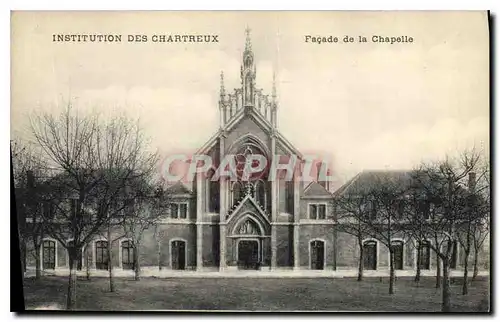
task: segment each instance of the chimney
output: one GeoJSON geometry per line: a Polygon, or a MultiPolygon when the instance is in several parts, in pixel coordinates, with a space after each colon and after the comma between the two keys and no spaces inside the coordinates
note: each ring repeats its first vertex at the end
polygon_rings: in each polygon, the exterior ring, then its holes
{"type": "Polygon", "coordinates": [[[32,170],[28,170],[26,171],[27,179],[27,188],[29,189],[33,189],[34,187],[34,175],[32,170]]]}
{"type": "Polygon", "coordinates": [[[322,178],[320,177],[321,169],[323,165],[323,162],[319,162],[316,164],[317,170],[317,180],[318,184],[322,186],[327,190],[328,190],[328,185],[326,179],[327,178],[322,178]]]}
{"type": "Polygon", "coordinates": [[[473,193],[475,192],[476,184],[476,174],[475,172],[471,172],[469,173],[468,182],[468,186],[469,192],[473,193]]]}

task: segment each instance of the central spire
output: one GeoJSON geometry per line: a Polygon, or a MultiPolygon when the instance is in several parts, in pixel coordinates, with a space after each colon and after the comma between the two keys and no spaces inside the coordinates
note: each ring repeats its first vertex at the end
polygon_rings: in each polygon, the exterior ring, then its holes
{"type": "Polygon", "coordinates": [[[257,113],[267,121],[275,128],[277,127],[276,121],[277,117],[277,105],[276,76],[273,72],[273,82],[271,95],[264,94],[263,89],[256,87],[256,66],[252,46],[250,33],[251,29],[247,26],[245,30],[245,45],[242,53],[242,57],[240,74],[241,80],[240,87],[234,89],[234,92],[228,92],[224,82],[224,75],[221,71],[220,78],[220,93],[219,104],[220,110],[221,128],[223,128],[233,120],[235,116],[241,115],[240,111],[243,110],[244,114],[248,114],[257,113]]]}
{"type": "Polygon", "coordinates": [[[255,100],[254,96],[255,86],[256,70],[254,61],[254,57],[251,46],[250,32],[250,28],[248,26],[245,31],[246,35],[245,49],[243,53],[243,63],[241,67],[241,76],[243,99],[243,103],[245,107],[251,107],[255,105],[255,100]]]}
{"type": "Polygon", "coordinates": [[[246,36],[245,51],[251,52],[250,51],[252,50],[251,41],[250,35],[251,29],[247,26],[245,30],[246,36]]]}

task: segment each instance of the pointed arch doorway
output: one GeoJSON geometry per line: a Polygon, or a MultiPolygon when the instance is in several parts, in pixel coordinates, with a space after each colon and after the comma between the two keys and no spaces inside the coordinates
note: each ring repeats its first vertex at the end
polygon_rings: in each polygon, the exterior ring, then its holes
{"type": "Polygon", "coordinates": [[[238,261],[238,269],[258,269],[260,265],[260,261],[261,257],[260,252],[260,240],[256,238],[240,238],[237,245],[238,261]]]}
{"type": "Polygon", "coordinates": [[[263,229],[253,214],[247,214],[240,219],[235,225],[232,234],[235,240],[234,246],[235,246],[235,255],[238,269],[248,270],[259,269],[262,261],[262,243],[263,229]]]}

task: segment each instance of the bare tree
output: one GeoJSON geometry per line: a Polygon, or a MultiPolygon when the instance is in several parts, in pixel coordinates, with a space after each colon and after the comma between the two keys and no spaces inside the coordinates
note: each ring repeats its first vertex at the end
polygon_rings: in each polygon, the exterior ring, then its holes
{"type": "Polygon", "coordinates": [[[412,238],[410,238],[410,240],[413,244],[413,247],[417,250],[416,259],[416,271],[414,280],[417,284],[420,282],[421,276],[421,251],[421,247],[420,243],[412,238]]]}
{"type": "Polygon", "coordinates": [[[113,119],[106,119],[98,115],[81,115],[69,104],[58,117],[47,113],[35,116],[31,120],[31,129],[36,140],[58,173],[49,180],[51,199],[56,211],[55,223],[47,226],[47,232],[68,250],[70,271],[68,285],[67,309],[74,308],[76,297],[76,268],[74,264],[81,249],[111,220],[118,215],[127,203],[120,197],[129,181],[137,179],[153,169],[157,160],[157,155],[146,150],[146,142],[139,125],[123,116],[113,119]]]}
{"type": "MultiPolygon", "coordinates": [[[[113,230],[118,229],[121,225],[122,221],[123,221],[121,214],[117,213],[115,218],[112,218],[106,225],[106,232],[105,237],[107,241],[106,248],[107,265],[109,286],[109,292],[115,292],[116,288],[114,281],[113,254],[113,250],[112,245],[116,242],[125,237],[125,234],[119,232],[117,236],[113,234],[113,230]]],[[[126,209],[128,205],[124,205],[122,211],[126,209]]],[[[124,203],[128,203],[127,199],[124,203]]]]}
{"type": "Polygon", "coordinates": [[[418,202],[424,200],[426,205],[433,205],[434,211],[429,212],[430,216],[426,216],[424,212],[414,212],[419,206],[408,207],[405,213],[410,215],[406,218],[409,224],[408,233],[417,240],[432,240],[429,246],[437,256],[437,260],[442,264],[443,277],[442,286],[442,311],[446,312],[451,310],[450,287],[450,279],[449,270],[454,247],[453,243],[457,241],[457,227],[467,208],[465,202],[467,194],[467,179],[469,175],[475,168],[477,161],[474,153],[463,153],[459,158],[455,159],[448,158],[440,162],[423,164],[412,172],[412,183],[409,193],[413,195],[410,199],[418,202]]]}
{"type": "Polygon", "coordinates": [[[475,280],[477,278],[479,271],[478,264],[479,266],[479,255],[483,246],[485,241],[489,235],[490,229],[490,223],[489,210],[486,216],[479,220],[473,225],[472,240],[473,247],[474,251],[473,264],[473,273],[472,280],[475,280]]]}
{"type": "Polygon", "coordinates": [[[342,191],[336,194],[333,202],[334,216],[337,223],[337,230],[351,235],[356,238],[359,250],[358,265],[358,272],[357,281],[363,281],[364,264],[364,255],[363,240],[369,235],[367,231],[369,226],[365,224],[365,219],[370,215],[369,200],[366,190],[355,183],[349,187],[348,191],[342,191]]]}
{"type": "MultiPolygon", "coordinates": [[[[113,251],[113,244],[126,236],[120,229],[123,221],[123,216],[118,210],[114,217],[109,220],[105,225],[104,229],[100,232],[97,235],[106,240],[106,245],[105,252],[107,261],[106,262],[106,269],[108,272],[108,278],[109,292],[116,292],[116,286],[114,282],[113,251]]],[[[127,207],[128,200],[121,196],[123,200],[122,211],[124,211],[127,207]]]]}
{"type": "Polygon", "coordinates": [[[395,250],[393,243],[395,237],[404,239],[404,223],[400,222],[403,217],[401,211],[405,204],[404,198],[408,175],[404,172],[382,172],[375,171],[362,173],[361,177],[351,183],[349,187],[337,194],[334,201],[340,230],[357,237],[360,250],[360,255],[358,275],[358,280],[362,279],[364,260],[363,239],[371,237],[376,239],[388,248],[390,260],[390,273],[389,294],[394,294],[395,276],[394,256],[395,250]]]}
{"type": "Polygon", "coordinates": [[[122,224],[125,235],[131,243],[134,250],[133,253],[134,257],[133,259],[135,275],[135,280],[140,280],[140,254],[141,244],[144,232],[151,227],[157,227],[161,219],[165,214],[165,210],[169,207],[168,196],[163,183],[153,185],[149,182],[141,181],[136,183],[130,188],[134,190],[134,197],[130,199],[128,206],[124,211],[124,215],[122,224]]]}
{"type": "MultiPolygon", "coordinates": [[[[469,174],[468,188],[463,213],[457,224],[457,238],[464,251],[464,271],[462,289],[462,294],[464,295],[468,294],[468,276],[469,260],[470,254],[474,246],[474,236],[476,235],[476,231],[480,231],[485,219],[489,211],[485,207],[488,203],[484,198],[484,191],[488,186],[480,184],[485,182],[484,177],[486,173],[483,168],[481,173],[471,172],[480,170],[476,165],[469,174]]],[[[470,156],[479,160],[479,154],[470,156]]]]}
{"type": "Polygon", "coordinates": [[[159,224],[155,224],[157,225],[154,225],[154,234],[155,240],[157,244],[157,256],[158,270],[161,271],[162,269],[161,252],[162,254],[161,243],[161,242],[164,237],[165,233],[164,231],[160,229],[160,225],[159,224]]]}
{"type": "Polygon", "coordinates": [[[30,249],[35,259],[35,279],[41,278],[41,259],[40,254],[41,244],[43,239],[45,223],[43,201],[45,199],[43,182],[41,178],[46,174],[46,165],[39,152],[33,145],[25,142],[20,139],[11,141],[11,150],[17,212],[20,243],[21,262],[24,273],[26,267],[25,263],[28,249],[27,243],[31,242],[32,246],[30,249]]]}
{"type": "Polygon", "coordinates": [[[405,224],[403,221],[403,215],[405,204],[405,197],[407,188],[408,176],[406,172],[390,172],[388,173],[374,173],[371,183],[367,188],[367,192],[370,203],[370,208],[372,215],[364,218],[364,224],[368,227],[367,231],[370,237],[374,238],[386,246],[389,251],[389,265],[390,269],[389,288],[389,294],[394,294],[395,290],[395,280],[396,276],[395,269],[395,246],[393,242],[394,238],[399,238],[406,242],[405,229],[405,224]]]}
{"type": "Polygon", "coordinates": [[[479,167],[479,171],[480,173],[477,178],[474,189],[474,206],[473,211],[477,214],[472,219],[474,220],[471,233],[472,245],[474,252],[473,266],[474,264],[472,280],[476,278],[478,274],[478,258],[485,241],[489,235],[490,227],[490,214],[491,210],[490,191],[490,168],[489,159],[483,158],[479,167]]]}

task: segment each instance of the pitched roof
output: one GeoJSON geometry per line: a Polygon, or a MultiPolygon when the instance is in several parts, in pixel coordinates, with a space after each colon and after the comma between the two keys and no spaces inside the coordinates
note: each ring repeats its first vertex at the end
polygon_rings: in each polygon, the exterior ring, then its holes
{"type": "MultiPolygon", "coordinates": [[[[251,118],[265,131],[269,133],[272,131],[272,126],[257,110],[253,109],[247,114],[244,109],[240,109],[233,117],[224,127],[224,131],[229,131],[233,129],[238,124],[247,117],[251,118]]],[[[276,136],[280,144],[291,152],[297,155],[299,159],[302,159],[302,155],[298,149],[292,145],[292,143],[285,138],[279,131],[275,130],[276,136]]],[[[218,139],[224,132],[218,129],[213,136],[195,153],[200,154],[205,153],[212,147],[216,144],[218,139]]]]}
{"type": "Polygon", "coordinates": [[[177,181],[172,185],[166,188],[167,192],[173,194],[173,195],[186,194],[191,194],[192,192],[185,184],[180,181],[177,181]]]}
{"type": "Polygon", "coordinates": [[[268,217],[262,208],[254,198],[249,194],[248,194],[231,209],[230,210],[230,216],[235,215],[233,214],[238,214],[240,210],[244,207],[249,207],[258,212],[262,217],[265,221],[269,222],[269,218],[268,217]]]}
{"type": "Polygon", "coordinates": [[[324,187],[317,182],[313,181],[309,185],[308,184],[304,190],[304,197],[332,197],[332,193],[330,192],[324,187]]]}
{"type": "Polygon", "coordinates": [[[410,184],[411,176],[411,170],[368,170],[362,172],[358,174],[334,192],[334,195],[337,196],[343,194],[356,193],[377,185],[384,183],[392,183],[402,187],[410,184]]]}

